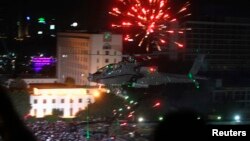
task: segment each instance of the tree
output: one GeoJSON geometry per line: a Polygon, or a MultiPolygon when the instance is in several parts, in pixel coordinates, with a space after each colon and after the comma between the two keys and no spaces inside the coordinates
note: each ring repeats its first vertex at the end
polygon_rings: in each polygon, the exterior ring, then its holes
{"type": "Polygon", "coordinates": [[[15,78],[17,79],[12,80],[9,85],[9,88],[11,91],[16,90],[21,91],[19,90],[23,91],[21,90],[26,90],[27,88],[27,84],[24,80],[20,78],[15,78]]]}
{"type": "Polygon", "coordinates": [[[65,80],[65,84],[69,85],[70,86],[75,85],[75,79],[71,77],[66,77],[65,80]]]}
{"type": "Polygon", "coordinates": [[[9,92],[9,97],[10,97],[12,102],[15,109],[21,118],[22,117],[23,117],[28,114],[31,108],[30,100],[30,96],[28,92],[23,90],[21,91],[13,91],[9,92]]]}
{"type": "Polygon", "coordinates": [[[27,90],[27,86],[26,82],[22,79],[21,78],[17,78],[10,82],[9,89],[9,97],[10,97],[12,102],[15,109],[21,118],[28,114],[31,108],[30,101],[30,95],[27,90]]]}
{"type": "Polygon", "coordinates": [[[86,115],[89,114],[90,117],[93,118],[98,118],[102,117],[109,118],[113,116],[113,110],[123,106],[125,102],[124,99],[121,98],[113,94],[110,94],[104,93],[98,98],[97,98],[95,102],[91,104],[88,105],[88,111],[87,109],[80,111],[76,114],[76,118],[77,117],[81,119],[86,119],[86,115]]]}

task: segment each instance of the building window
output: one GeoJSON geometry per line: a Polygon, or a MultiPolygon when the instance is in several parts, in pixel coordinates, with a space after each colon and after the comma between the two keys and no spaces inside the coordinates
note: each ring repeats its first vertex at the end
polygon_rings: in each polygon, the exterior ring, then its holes
{"type": "Polygon", "coordinates": [[[43,109],[43,114],[46,115],[46,109],[43,109]]]}
{"type": "Polygon", "coordinates": [[[43,99],[43,104],[46,104],[47,103],[46,99],[43,99]]]}
{"type": "Polygon", "coordinates": [[[114,55],[117,55],[117,53],[118,52],[114,51],[114,55]]]}
{"type": "Polygon", "coordinates": [[[105,51],[105,55],[109,55],[109,51],[105,51]]]}
{"type": "Polygon", "coordinates": [[[99,53],[101,52],[97,51],[97,55],[101,54],[99,53]]]}
{"type": "Polygon", "coordinates": [[[64,103],[64,99],[61,99],[61,103],[64,103]]]}
{"type": "Polygon", "coordinates": [[[105,59],[105,63],[109,63],[109,59],[105,59]]]}
{"type": "Polygon", "coordinates": [[[78,102],[81,103],[82,103],[82,99],[79,99],[78,102]]]}
{"type": "Polygon", "coordinates": [[[37,114],[37,109],[34,109],[34,116],[38,115],[37,114]]]}
{"type": "Polygon", "coordinates": [[[89,90],[86,90],[86,93],[89,94],[89,90]]]}
{"type": "Polygon", "coordinates": [[[103,45],[103,49],[111,49],[111,45],[108,43],[106,43],[103,45]]]}
{"type": "Polygon", "coordinates": [[[114,63],[116,63],[116,57],[114,60],[114,63]]]}
{"type": "Polygon", "coordinates": [[[73,108],[70,108],[70,116],[73,116],[73,108]]]}
{"type": "Polygon", "coordinates": [[[34,99],[34,104],[37,104],[38,100],[37,102],[37,99],[34,99]]]}
{"type": "Polygon", "coordinates": [[[99,58],[97,58],[97,63],[99,63],[99,58]]]}
{"type": "Polygon", "coordinates": [[[73,103],[73,99],[70,99],[70,103],[73,103]]]}
{"type": "Polygon", "coordinates": [[[52,103],[56,103],[56,100],[54,99],[52,99],[52,103]]]}

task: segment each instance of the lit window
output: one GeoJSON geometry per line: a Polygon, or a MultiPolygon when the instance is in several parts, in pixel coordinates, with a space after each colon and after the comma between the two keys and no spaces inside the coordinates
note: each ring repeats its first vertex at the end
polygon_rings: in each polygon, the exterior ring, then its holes
{"type": "Polygon", "coordinates": [[[64,54],[61,56],[64,58],[68,57],[68,55],[64,54]]]}
{"type": "Polygon", "coordinates": [[[38,35],[42,35],[43,33],[43,31],[38,31],[37,33],[38,35]]]}
{"type": "Polygon", "coordinates": [[[37,113],[37,109],[34,109],[34,114],[36,117],[37,113]]]}
{"type": "Polygon", "coordinates": [[[55,29],[55,25],[50,25],[50,30],[54,30],[55,29]]]}

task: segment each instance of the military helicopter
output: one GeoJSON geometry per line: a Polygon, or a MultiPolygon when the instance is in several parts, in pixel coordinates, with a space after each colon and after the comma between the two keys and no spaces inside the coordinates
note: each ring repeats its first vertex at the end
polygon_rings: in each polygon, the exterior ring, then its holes
{"type": "Polygon", "coordinates": [[[137,61],[134,56],[129,56],[124,60],[120,62],[112,64],[110,64],[99,69],[94,73],[93,74],[89,74],[88,78],[90,82],[95,82],[102,85],[114,87],[121,86],[126,86],[136,88],[147,88],[151,86],[165,85],[171,83],[194,83],[197,88],[199,88],[200,87],[198,82],[197,79],[206,79],[203,77],[197,76],[197,74],[203,63],[205,56],[204,54],[199,54],[194,61],[192,66],[188,73],[184,74],[172,73],[168,73],[159,71],[159,66],[158,66],[154,63],[146,63],[151,61],[151,57],[147,56],[147,59],[143,59],[142,61],[137,61]]]}

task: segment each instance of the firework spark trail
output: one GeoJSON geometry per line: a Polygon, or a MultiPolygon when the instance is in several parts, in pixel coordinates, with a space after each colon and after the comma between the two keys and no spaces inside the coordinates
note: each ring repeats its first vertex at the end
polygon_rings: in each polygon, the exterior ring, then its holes
{"type": "MultiPolygon", "coordinates": [[[[130,42],[134,41],[138,41],[138,46],[146,45],[146,50],[149,50],[150,44],[154,44],[158,50],[161,50],[161,46],[168,44],[171,36],[178,34],[183,34],[186,29],[179,29],[177,28],[171,29],[171,23],[178,22],[177,17],[182,18],[192,15],[189,13],[186,14],[191,3],[187,2],[176,12],[173,12],[171,7],[169,6],[170,0],[117,0],[118,2],[116,7],[113,7],[109,14],[118,18],[122,20],[122,22],[115,24],[110,25],[114,28],[122,28],[124,29],[129,28],[136,29],[137,32],[134,36],[132,32],[131,35],[125,35],[125,40],[130,42]]],[[[177,40],[172,42],[178,47],[182,48],[185,46],[177,40]]]]}

